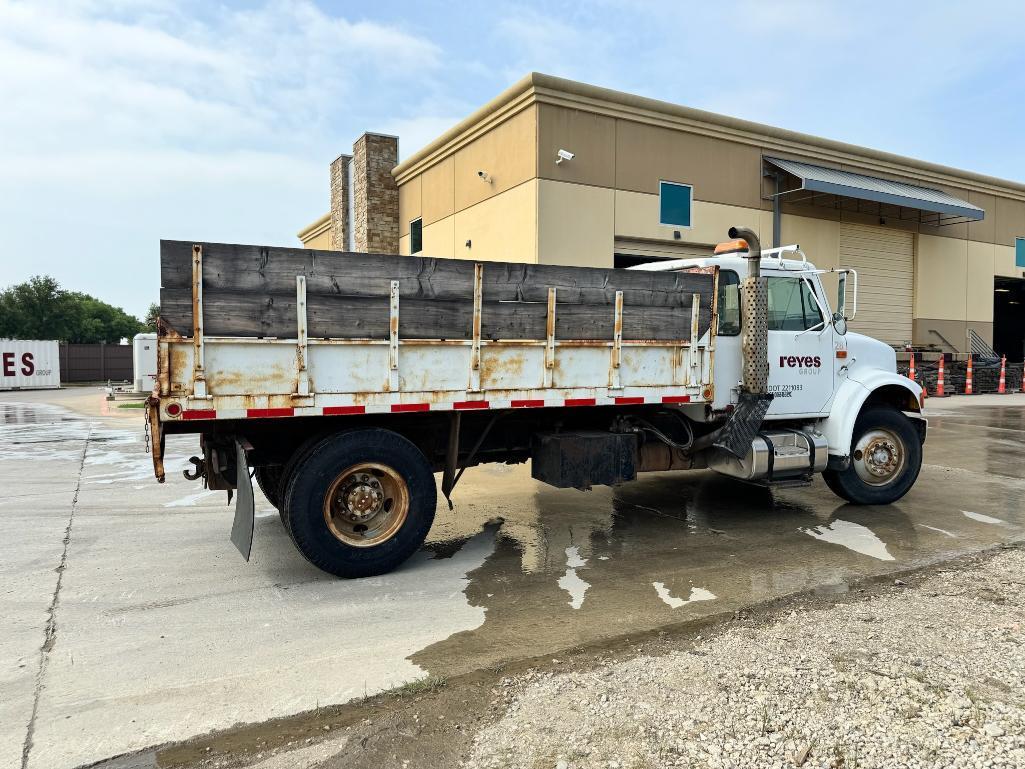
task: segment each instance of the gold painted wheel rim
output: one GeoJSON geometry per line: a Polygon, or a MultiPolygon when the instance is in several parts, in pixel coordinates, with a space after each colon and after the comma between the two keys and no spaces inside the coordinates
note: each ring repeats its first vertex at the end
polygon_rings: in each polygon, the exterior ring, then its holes
{"type": "Polygon", "coordinates": [[[856,473],[862,481],[873,486],[884,486],[894,481],[903,472],[907,459],[907,452],[903,442],[897,434],[885,429],[875,429],[867,432],[860,438],[854,452],[853,457],[856,473]]]}
{"type": "Polygon", "coordinates": [[[409,493],[407,484],[401,475],[391,467],[377,463],[359,463],[340,472],[331,484],[325,497],[323,510],[326,523],[332,534],[344,544],[356,547],[373,547],[391,539],[403,525],[409,513],[409,493]]]}

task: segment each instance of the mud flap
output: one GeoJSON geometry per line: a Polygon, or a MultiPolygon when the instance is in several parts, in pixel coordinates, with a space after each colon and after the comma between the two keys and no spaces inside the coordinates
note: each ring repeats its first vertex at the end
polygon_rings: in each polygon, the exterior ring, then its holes
{"type": "Polygon", "coordinates": [[[774,396],[770,394],[741,393],[736,406],[729,416],[713,446],[726,451],[739,459],[745,457],[755,436],[758,432],[774,396]]]}
{"type": "Polygon", "coordinates": [[[245,451],[240,443],[236,440],[236,503],[235,512],[230,539],[248,563],[250,557],[254,532],[254,519],[255,513],[254,494],[245,451]]]}

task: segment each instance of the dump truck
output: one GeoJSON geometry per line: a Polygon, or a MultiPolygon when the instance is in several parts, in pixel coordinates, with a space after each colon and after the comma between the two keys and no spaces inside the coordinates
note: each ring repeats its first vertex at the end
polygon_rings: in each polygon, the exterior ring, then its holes
{"type": "Polygon", "coordinates": [[[254,532],[254,481],[277,511],[296,548],[312,564],[341,578],[379,575],[398,566],[422,545],[434,521],[439,489],[448,500],[466,468],[484,463],[530,463],[533,478],[556,487],[581,489],[630,482],[643,472],[710,470],[745,482],[773,486],[806,485],[819,473],[833,493],[853,504],[889,504],[904,496],[918,477],[926,431],[919,385],[897,373],[894,348],[846,329],[857,310],[857,273],[848,269],[816,269],[797,245],[763,251],[753,230],[733,227],[713,255],[609,269],[172,241],[161,242],[161,296],[156,387],[147,402],[146,426],[157,480],[163,482],[166,435],[198,434],[200,448],[185,476],[237,496],[231,539],[248,561],[254,532]],[[824,290],[824,274],[836,285],[832,303],[824,290]]]}

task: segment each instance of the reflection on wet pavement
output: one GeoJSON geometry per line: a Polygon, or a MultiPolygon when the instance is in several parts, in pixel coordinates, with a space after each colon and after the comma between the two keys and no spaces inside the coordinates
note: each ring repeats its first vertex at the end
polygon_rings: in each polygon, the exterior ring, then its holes
{"type": "Polygon", "coordinates": [[[840,545],[856,552],[881,560],[890,561],[895,559],[888,551],[885,544],[867,527],[841,519],[837,519],[828,524],[801,530],[822,541],[840,545]]]}
{"type": "Polygon", "coordinates": [[[645,631],[809,589],[845,590],[850,579],[910,568],[1020,538],[1025,521],[1020,470],[1025,449],[1025,420],[1019,410],[996,407],[997,415],[983,409],[934,419],[941,424],[926,445],[926,465],[915,488],[897,504],[884,507],[846,505],[818,480],[809,488],[772,491],[706,473],[646,475],[632,484],[583,492],[553,489],[532,481],[525,467],[483,467],[468,471],[451,512],[441,509],[432,537],[455,539],[474,530],[475,522],[499,516],[503,521],[493,554],[470,576],[467,598],[487,611],[482,627],[458,634],[413,655],[413,661],[435,674],[450,674],[511,659],[551,653],[567,647],[645,631]]]}

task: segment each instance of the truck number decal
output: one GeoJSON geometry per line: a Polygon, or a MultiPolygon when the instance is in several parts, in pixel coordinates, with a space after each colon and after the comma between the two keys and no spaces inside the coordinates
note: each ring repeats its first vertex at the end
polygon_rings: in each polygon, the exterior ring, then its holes
{"type": "Polygon", "coordinates": [[[768,390],[771,393],[777,398],[789,398],[793,397],[794,393],[803,390],[803,384],[784,384],[782,385],[769,385],[768,390]]]}

